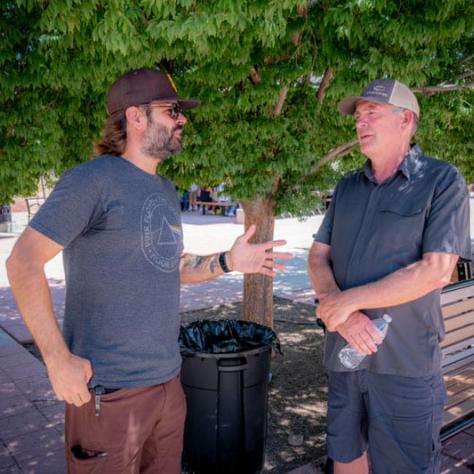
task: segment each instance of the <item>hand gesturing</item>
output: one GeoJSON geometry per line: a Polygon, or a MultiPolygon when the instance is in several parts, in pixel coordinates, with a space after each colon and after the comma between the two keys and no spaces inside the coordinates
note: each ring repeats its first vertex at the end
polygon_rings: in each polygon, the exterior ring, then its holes
{"type": "Polygon", "coordinates": [[[258,273],[272,277],[276,274],[275,270],[285,268],[286,264],[275,262],[275,259],[291,259],[293,254],[285,252],[273,252],[271,248],[286,245],[286,240],[278,240],[255,244],[249,243],[249,241],[256,231],[256,226],[252,224],[244,234],[237,238],[230,251],[230,258],[229,267],[233,270],[239,271],[243,273],[258,273]]]}

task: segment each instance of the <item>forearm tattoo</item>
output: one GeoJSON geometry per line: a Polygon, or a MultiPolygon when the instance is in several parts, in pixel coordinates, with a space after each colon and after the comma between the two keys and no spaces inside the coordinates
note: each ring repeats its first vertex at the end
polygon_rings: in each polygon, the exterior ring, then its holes
{"type": "Polygon", "coordinates": [[[212,255],[209,264],[209,268],[210,272],[214,274],[220,267],[220,266],[218,262],[218,255],[212,255]]]}
{"type": "Polygon", "coordinates": [[[205,259],[205,257],[201,256],[190,256],[190,267],[193,269],[195,269],[201,266],[203,263],[205,259]],[[193,257],[195,258],[192,258],[193,257]]]}
{"type": "Polygon", "coordinates": [[[202,256],[187,254],[182,256],[181,270],[185,272],[209,273],[214,274],[218,273],[220,266],[218,260],[218,254],[215,254],[206,256],[202,256]]]}

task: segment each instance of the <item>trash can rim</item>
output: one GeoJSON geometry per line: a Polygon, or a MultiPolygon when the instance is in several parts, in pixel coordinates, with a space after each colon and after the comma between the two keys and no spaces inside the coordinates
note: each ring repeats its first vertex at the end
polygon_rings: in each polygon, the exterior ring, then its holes
{"type": "Polygon", "coordinates": [[[186,349],[181,349],[181,355],[185,357],[191,357],[214,358],[229,358],[227,359],[235,358],[241,356],[249,356],[264,352],[268,350],[272,350],[272,344],[266,344],[259,347],[240,351],[238,352],[229,352],[211,353],[207,352],[193,351],[186,349]]]}

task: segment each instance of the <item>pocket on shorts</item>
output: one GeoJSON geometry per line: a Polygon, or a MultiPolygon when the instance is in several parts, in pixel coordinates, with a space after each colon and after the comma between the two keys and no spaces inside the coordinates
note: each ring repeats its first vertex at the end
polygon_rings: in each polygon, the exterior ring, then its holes
{"type": "Polygon", "coordinates": [[[442,411],[444,387],[436,374],[409,380],[412,388],[406,387],[407,399],[405,410],[401,407],[394,415],[392,419],[393,425],[398,437],[401,448],[411,465],[405,467],[406,472],[427,472],[433,464],[436,453],[439,449],[439,441],[440,417],[442,417],[442,411]]]}
{"type": "Polygon", "coordinates": [[[87,447],[77,445],[70,448],[68,453],[69,461],[69,474],[98,474],[103,472],[104,464],[108,454],[107,452],[87,447]]]}

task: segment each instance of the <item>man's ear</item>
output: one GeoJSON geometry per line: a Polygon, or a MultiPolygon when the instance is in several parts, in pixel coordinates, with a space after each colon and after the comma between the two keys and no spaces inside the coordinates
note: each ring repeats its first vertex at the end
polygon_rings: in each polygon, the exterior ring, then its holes
{"type": "Polygon", "coordinates": [[[403,119],[402,120],[402,124],[404,128],[407,127],[411,128],[414,120],[414,113],[410,110],[406,109],[404,110],[403,111],[403,116],[402,114],[403,119]]]}
{"type": "Polygon", "coordinates": [[[127,122],[127,126],[141,132],[143,130],[147,127],[147,119],[146,114],[143,110],[138,107],[134,106],[130,106],[125,110],[125,115],[127,122]]]}

